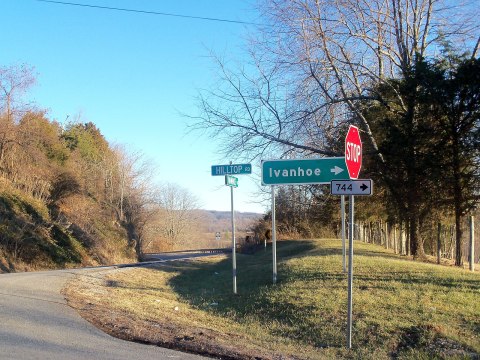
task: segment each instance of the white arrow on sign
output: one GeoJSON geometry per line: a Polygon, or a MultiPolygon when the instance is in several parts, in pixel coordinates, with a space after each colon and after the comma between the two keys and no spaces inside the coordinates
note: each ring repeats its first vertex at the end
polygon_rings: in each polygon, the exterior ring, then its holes
{"type": "Polygon", "coordinates": [[[331,172],[335,174],[336,175],[337,175],[345,170],[337,166],[335,166],[335,167],[331,169],[331,172]]]}

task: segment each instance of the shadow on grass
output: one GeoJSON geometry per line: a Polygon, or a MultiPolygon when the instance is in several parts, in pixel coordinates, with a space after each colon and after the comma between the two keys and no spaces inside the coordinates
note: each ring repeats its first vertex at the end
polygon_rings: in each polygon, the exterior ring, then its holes
{"type": "MultiPolygon", "coordinates": [[[[203,303],[205,299],[202,297],[198,298],[199,294],[203,295],[210,292],[216,295],[220,294],[224,296],[232,295],[232,299],[238,298],[242,298],[255,292],[260,289],[265,289],[272,285],[272,279],[273,275],[272,266],[272,251],[270,245],[266,250],[262,249],[253,255],[249,255],[237,254],[237,273],[238,291],[239,295],[233,296],[232,275],[232,261],[230,256],[224,260],[215,263],[181,262],[176,262],[174,266],[162,265],[161,270],[179,272],[179,275],[173,278],[169,284],[177,293],[191,301],[195,306],[195,298],[203,303]]],[[[278,243],[277,250],[277,256],[279,263],[287,259],[300,256],[307,256],[309,251],[313,250],[315,246],[312,242],[306,241],[283,241],[278,243]]]]}
{"type": "MultiPolygon", "coordinates": [[[[178,262],[161,266],[161,271],[171,271],[177,274],[167,283],[182,299],[198,309],[248,325],[252,319],[272,335],[286,337],[316,347],[338,347],[343,345],[346,314],[332,313],[321,309],[316,302],[323,299],[317,299],[312,287],[327,283],[331,292],[346,287],[346,277],[341,268],[342,250],[338,241],[325,241],[319,247],[319,242],[309,241],[280,241],[277,248],[279,282],[276,287],[272,283],[272,252],[270,247],[266,250],[261,250],[254,255],[237,255],[237,281],[238,295],[233,294],[232,283],[232,263],[230,257],[218,262],[178,262]],[[288,259],[300,260],[304,265],[292,266],[285,265],[288,259]],[[323,268],[322,261],[329,262],[332,257],[337,257],[333,267],[331,262],[323,268]],[[306,293],[308,298],[302,298],[306,293]]],[[[408,285],[433,285],[446,288],[460,287],[478,292],[480,285],[476,279],[457,279],[453,276],[429,276],[430,269],[422,272],[423,267],[416,271],[385,260],[402,259],[398,255],[386,253],[375,246],[356,244],[355,255],[383,260],[384,272],[369,270],[368,266],[355,273],[356,283],[366,289],[382,287],[390,289],[390,283],[399,282],[408,285]]],[[[369,342],[381,344],[387,335],[377,334],[369,342]]]]}
{"type": "Polygon", "coordinates": [[[303,304],[290,301],[277,292],[283,285],[296,280],[298,275],[285,270],[282,263],[287,259],[303,257],[341,255],[341,249],[329,248],[323,249],[319,252],[315,243],[311,241],[280,241],[277,246],[278,271],[279,275],[278,287],[273,285],[272,255],[271,247],[259,251],[254,255],[237,255],[237,283],[238,295],[233,294],[232,267],[231,257],[217,263],[187,264],[183,265],[181,273],[170,280],[169,284],[177,294],[196,308],[246,324],[253,319],[264,326],[272,335],[288,337],[316,347],[334,346],[339,343],[337,338],[325,336],[321,339],[317,337],[322,320],[309,321],[304,315],[315,310],[315,306],[311,304],[303,304]]]}
{"type": "Polygon", "coordinates": [[[437,277],[433,278],[426,276],[429,274],[419,274],[415,276],[411,274],[403,277],[397,276],[399,274],[391,274],[391,276],[386,276],[382,277],[376,276],[370,276],[362,274],[356,275],[355,278],[360,281],[378,284],[375,286],[367,286],[370,288],[386,288],[386,286],[379,286],[378,283],[396,282],[411,286],[429,286],[431,285],[446,289],[462,289],[463,291],[467,290],[476,293],[480,290],[480,281],[473,279],[464,279],[444,278],[442,279],[437,277]]]}

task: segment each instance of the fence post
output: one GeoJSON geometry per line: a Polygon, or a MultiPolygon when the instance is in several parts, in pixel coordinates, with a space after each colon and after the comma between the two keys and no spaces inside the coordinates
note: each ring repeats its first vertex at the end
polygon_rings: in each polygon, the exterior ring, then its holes
{"type": "Polygon", "coordinates": [[[474,256],[475,245],[474,228],[474,216],[471,216],[470,219],[470,269],[471,271],[475,271],[474,256]]]}
{"type": "Polygon", "coordinates": [[[385,237],[386,249],[389,249],[390,248],[389,244],[390,238],[389,234],[388,221],[386,221],[385,224],[385,237]]]}
{"type": "Polygon", "coordinates": [[[407,250],[406,245],[407,247],[406,240],[406,223],[402,221],[400,229],[400,235],[401,253],[403,255],[407,255],[407,250]]]}
{"type": "Polygon", "coordinates": [[[393,243],[394,253],[396,254],[398,253],[397,244],[397,233],[396,231],[397,227],[396,223],[393,223],[393,243]]]}
{"type": "Polygon", "coordinates": [[[399,251],[400,255],[404,255],[403,250],[404,252],[403,241],[403,223],[401,220],[399,227],[399,251]]]}
{"type": "Polygon", "coordinates": [[[455,239],[454,237],[455,231],[455,225],[451,225],[450,228],[450,236],[451,250],[451,254],[450,258],[453,259],[454,259],[455,253],[455,247],[454,243],[455,239]]]}
{"type": "Polygon", "coordinates": [[[437,238],[437,264],[440,264],[441,262],[441,224],[439,221],[438,225],[437,238]]]}

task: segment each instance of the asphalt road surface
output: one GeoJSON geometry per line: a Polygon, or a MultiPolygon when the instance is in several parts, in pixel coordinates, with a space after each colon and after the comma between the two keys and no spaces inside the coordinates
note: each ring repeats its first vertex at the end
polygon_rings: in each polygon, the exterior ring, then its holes
{"type": "Polygon", "coordinates": [[[193,359],[202,359],[202,357],[153,346],[132,343],[114,338],[102,332],[81,318],[74,309],[69,307],[60,292],[66,281],[79,271],[88,271],[93,273],[104,270],[100,269],[90,269],[86,270],[72,270],[7,274],[0,274],[0,359],[25,360],[67,360],[96,359],[114,360],[193,359]]]}
{"type": "Polygon", "coordinates": [[[171,261],[178,260],[191,259],[201,257],[211,256],[218,255],[224,253],[230,253],[232,249],[207,249],[203,250],[181,251],[176,252],[156,253],[151,253],[144,256],[146,261],[171,261]]]}

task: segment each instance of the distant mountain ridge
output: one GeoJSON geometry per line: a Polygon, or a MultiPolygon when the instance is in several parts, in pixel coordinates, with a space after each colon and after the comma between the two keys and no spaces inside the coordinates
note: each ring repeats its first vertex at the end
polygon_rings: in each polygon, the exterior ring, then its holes
{"type": "MultiPolygon", "coordinates": [[[[257,219],[262,217],[265,214],[250,212],[243,212],[235,211],[235,217],[238,218],[257,219]]],[[[222,219],[226,217],[230,218],[231,216],[231,211],[227,211],[207,210],[201,210],[199,211],[204,211],[212,215],[216,218],[218,219],[222,219]]]]}
{"type": "MultiPolygon", "coordinates": [[[[223,231],[231,229],[231,211],[226,211],[208,210],[200,209],[195,211],[203,220],[204,231],[209,233],[223,231]]],[[[257,223],[264,215],[264,214],[249,212],[239,212],[235,211],[235,223],[237,231],[247,231],[257,223]]]]}

